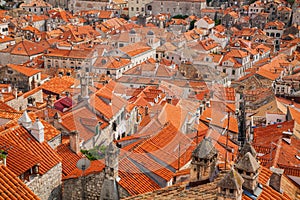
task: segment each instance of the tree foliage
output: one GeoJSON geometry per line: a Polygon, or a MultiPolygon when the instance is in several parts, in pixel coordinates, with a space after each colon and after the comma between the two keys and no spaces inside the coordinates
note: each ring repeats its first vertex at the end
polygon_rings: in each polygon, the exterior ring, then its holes
{"type": "Polygon", "coordinates": [[[99,146],[92,148],[94,149],[86,150],[81,150],[82,153],[90,160],[96,160],[103,159],[105,155],[106,147],[107,146],[101,145],[103,146],[99,146]]]}

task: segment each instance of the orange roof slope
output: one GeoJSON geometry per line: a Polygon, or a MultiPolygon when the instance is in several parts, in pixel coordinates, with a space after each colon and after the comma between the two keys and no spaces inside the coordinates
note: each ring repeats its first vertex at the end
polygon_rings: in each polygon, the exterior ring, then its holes
{"type": "Polygon", "coordinates": [[[167,123],[163,129],[157,134],[151,138],[147,140],[137,147],[134,151],[137,153],[147,153],[155,157],[175,169],[181,168],[183,166],[191,159],[192,152],[196,145],[192,140],[182,133],[178,131],[178,129],[170,123],[167,123]]]}
{"type": "Polygon", "coordinates": [[[79,178],[81,176],[86,176],[92,174],[100,173],[105,167],[104,160],[95,160],[90,162],[90,167],[85,170],[83,174],[81,169],[75,168],[69,175],[64,177],[63,180],[75,178],[79,178]]]}
{"type": "Polygon", "coordinates": [[[11,147],[8,151],[7,149],[8,154],[7,159],[7,166],[12,172],[18,176],[19,176],[39,163],[42,160],[36,155],[35,155],[28,151],[22,148],[17,144],[13,142],[2,137],[0,137],[0,147],[4,146],[5,147],[11,147]]]}
{"type": "Polygon", "coordinates": [[[49,81],[43,84],[41,87],[44,90],[46,90],[56,94],[60,94],[66,90],[68,89],[75,84],[75,79],[71,77],[65,76],[61,77],[55,77],[53,78],[49,81]]]}
{"type": "Polygon", "coordinates": [[[24,40],[20,42],[3,50],[0,51],[3,52],[8,52],[8,53],[16,55],[31,56],[39,54],[41,54],[45,51],[44,50],[48,48],[48,46],[42,46],[41,44],[33,42],[26,40],[24,40]]]}
{"type": "Polygon", "coordinates": [[[50,147],[46,141],[42,142],[44,143],[40,143],[22,126],[15,126],[0,133],[0,137],[2,137],[7,140],[13,142],[32,154],[38,156],[41,160],[40,164],[39,171],[40,174],[44,174],[60,162],[61,162],[61,159],[55,151],[50,147]]]}
{"type": "Polygon", "coordinates": [[[32,76],[36,74],[41,72],[41,70],[31,68],[23,66],[11,64],[7,64],[8,67],[14,70],[19,72],[20,73],[24,74],[26,76],[32,76]]]}
{"type": "Polygon", "coordinates": [[[23,199],[30,200],[37,200],[39,199],[23,182],[12,172],[6,167],[4,165],[0,165],[0,195],[1,193],[0,199],[11,199],[19,200],[23,199]]]}
{"type": "Polygon", "coordinates": [[[69,175],[72,171],[76,169],[76,164],[78,160],[82,157],[81,152],[79,155],[75,153],[72,151],[71,150],[69,146],[69,143],[65,144],[62,144],[58,146],[56,150],[58,154],[59,154],[62,159],[62,169],[63,177],[69,175]]]}
{"type": "Polygon", "coordinates": [[[129,194],[134,195],[140,194],[152,191],[160,188],[160,186],[147,176],[141,171],[127,158],[123,158],[119,163],[119,175],[120,179],[119,183],[129,194]]]}

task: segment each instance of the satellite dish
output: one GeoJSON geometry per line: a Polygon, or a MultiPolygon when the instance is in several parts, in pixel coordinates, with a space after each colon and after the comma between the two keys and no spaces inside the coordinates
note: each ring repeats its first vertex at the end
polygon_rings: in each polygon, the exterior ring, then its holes
{"type": "Polygon", "coordinates": [[[89,168],[90,166],[90,162],[87,158],[83,158],[79,160],[78,161],[76,165],[77,168],[83,171],[89,168]]]}

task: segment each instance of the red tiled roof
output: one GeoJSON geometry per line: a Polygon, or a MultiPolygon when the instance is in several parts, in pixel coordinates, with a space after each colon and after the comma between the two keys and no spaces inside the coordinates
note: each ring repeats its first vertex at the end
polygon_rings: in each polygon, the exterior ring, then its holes
{"type": "Polygon", "coordinates": [[[95,113],[94,113],[86,107],[82,107],[67,114],[63,116],[62,117],[62,123],[61,123],[67,130],[72,131],[77,130],[79,133],[79,137],[85,141],[86,141],[92,138],[95,134],[94,130],[97,123],[100,122],[102,123],[101,128],[104,128],[109,124],[101,119],[102,118],[97,117],[95,113]],[[87,124],[83,122],[87,121],[86,119],[90,120],[88,121],[93,121],[93,127],[90,123],[87,127],[87,124]]]}
{"type": "Polygon", "coordinates": [[[82,154],[81,153],[77,154],[72,151],[69,146],[71,144],[67,143],[64,143],[66,144],[62,144],[57,147],[56,151],[60,156],[62,159],[62,169],[63,177],[69,175],[72,171],[76,169],[76,164],[78,160],[82,158],[82,154]]]}
{"type": "Polygon", "coordinates": [[[75,168],[69,175],[64,177],[63,180],[75,178],[79,178],[81,176],[86,176],[92,174],[96,174],[102,172],[105,167],[104,160],[95,160],[90,162],[90,167],[85,170],[83,174],[81,169],[75,168]]]}
{"type": "Polygon", "coordinates": [[[134,151],[138,153],[147,153],[152,155],[162,161],[166,163],[175,169],[181,168],[183,166],[191,159],[192,152],[196,145],[192,140],[182,133],[178,131],[176,127],[170,123],[169,123],[156,135],[148,139],[136,148],[134,151]],[[180,158],[179,156],[179,147],[180,149],[180,158]],[[180,161],[178,164],[178,160],[180,161]]]}
{"type": "MultiPolygon", "coordinates": [[[[0,147],[5,147],[10,149],[6,152],[8,152],[7,161],[7,166],[12,172],[18,176],[19,176],[39,163],[40,163],[41,159],[36,155],[35,155],[28,151],[22,148],[17,144],[11,141],[4,138],[5,137],[0,137],[0,147]]],[[[5,149],[0,149],[0,150],[4,150],[5,149]]]]}
{"type": "Polygon", "coordinates": [[[7,64],[8,68],[10,68],[20,73],[26,75],[24,76],[29,76],[29,77],[41,72],[41,70],[31,68],[23,66],[11,64],[7,64]]]}
{"type": "Polygon", "coordinates": [[[119,161],[119,174],[120,180],[118,183],[131,195],[135,195],[144,193],[152,191],[160,188],[160,186],[147,176],[134,165],[129,159],[126,157],[119,161]]]}
{"type": "Polygon", "coordinates": [[[0,132],[0,137],[6,138],[5,139],[15,143],[32,154],[35,155],[41,159],[39,170],[39,174],[44,174],[60,162],[61,162],[61,158],[56,153],[48,144],[47,141],[42,142],[44,143],[39,143],[24,127],[20,126],[16,126],[11,128],[4,131],[0,132]]]}
{"type": "Polygon", "coordinates": [[[3,165],[0,165],[0,199],[20,200],[20,199],[29,200],[39,200],[39,198],[22,182],[13,172],[3,165]]]}
{"type": "Polygon", "coordinates": [[[41,86],[42,89],[56,94],[63,94],[61,93],[68,89],[75,84],[75,79],[71,77],[65,76],[61,77],[55,77],[51,79],[47,82],[42,85],[41,86]]]}
{"type": "Polygon", "coordinates": [[[39,54],[42,54],[47,47],[48,49],[48,46],[42,46],[41,44],[33,42],[26,40],[24,40],[20,42],[3,50],[1,50],[1,52],[5,52],[16,55],[31,56],[39,54]]]}

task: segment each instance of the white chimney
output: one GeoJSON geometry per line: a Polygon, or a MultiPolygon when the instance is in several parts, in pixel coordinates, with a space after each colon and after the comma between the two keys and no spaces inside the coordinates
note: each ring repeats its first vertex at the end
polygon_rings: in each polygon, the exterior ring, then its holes
{"type": "Polygon", "coordinates": [[[31,127],[32,123],[32,122],[29,116],[28,115],[27,111],[24,111],[22,115],[18,120],[18,124],[19,124],[26,128],[27,129],[29,129],[31,127]]]}
{"type": "Polygon", "coordinates": [[[44,142],[44,127],[43,125],[37,117],[36,120],[33,124],[31,128],[30,128],[32,136],[36,138],[40,143],[44,142]]]}

